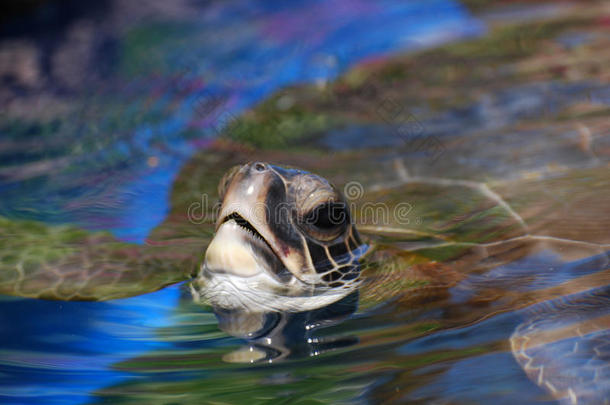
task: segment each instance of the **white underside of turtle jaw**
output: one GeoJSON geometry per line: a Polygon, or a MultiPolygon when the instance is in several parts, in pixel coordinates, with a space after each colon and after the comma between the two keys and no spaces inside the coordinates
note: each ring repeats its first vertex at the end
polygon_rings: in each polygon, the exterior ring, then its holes
{"type": "Polygon", "coordinates": [[[251,277],[269,271],[268,264],[255,251],[253,245],[257,237],[250,231],[240,226],[233,220],[229,220],[221,225],[209,246],[206,252],[203,271],[214,273],[230,273],[242,277],[251,277]]]}
{"type": "Polygon", "coordinates": [[[339,288],[313,288],[295,278],[289,285],[281,283],[265,272],[247,278],[228,273],[215,273],[211,277],[203,271],[201,276],[190,284],[191,293],[195,301],[226,309],[238,309],[253,312],[269,312],[273,311],[290,312],[299,312],[317,309],[331,304],[346,296],[357,288],[357,284],[339,288]]]}

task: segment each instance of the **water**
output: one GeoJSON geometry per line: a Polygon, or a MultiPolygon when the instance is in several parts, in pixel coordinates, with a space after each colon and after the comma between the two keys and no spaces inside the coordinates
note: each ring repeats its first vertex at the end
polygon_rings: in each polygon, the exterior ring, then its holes
{"type": "MultiPolygon", "coordinates": [[[[509,272],[508,268],[548,271],[558,256],[547,249],[505,266],[503,278],[495,274],[500,268],[472,275],[452,288],[448,297],[424,300],[419,305],[393,300],[371,304],[368,288],[326,308],[302,314],[266,314],[267,319],[250,319],[247,315],[228,312],[193,303],[185,284],[178,284],[155,293],[132,298],[97,303],[63,302],[11,299],[2,302],[2,394],[4,403],[79,403],[83,402],[136,403],[144,401],[190,403],[221,401],[230,403],[275,398],[292,402],[314,398],[324,402],[429,401],[442,398],[456,403],[489,402],[500,397],[502,402],[552,403],[547,394],[527,377],[514,359],[507,340],[535,309],[527,302],[551,297],[547,284],[509,272]],[[531,292],[511,297],[490,299],[489,289],[510,292],[531,292]]],[[[608,316],[608,287],[589,289],[585,285],[574,289],[576,298],[557,298],[547,304],[542,313],[548,320],[555,311],[562,311],[562,302],[597,294],[592,303],[598,313],[576,306],[578,317],[608,316]]],[[[558,280],[567,281],[607,269],[607,255],[598,255],[590,259],[565,263],[553,268],[558,280]]]]}
{"type": "MultiPolygon", "coordinates": [[[[607,391],[609,293],[608,172],[608,77],[601,61],[608,48],[604,19],[595,19],[582,8],[501,6],[472,13],[455,1],[363,2],[349,0],[334,2],[253,3],[223,2],[194,6],[153,4],[149,10],[134,9],[125,2],[107,3],[91,16],[81,11],[48,31],[51,45],[42,46],[36,32],[26,39],[50,65],[23,78],[2,64],[5,110],[0,118],[0,215],[7,218],[0,239],[1,272],[11,272],[15,256],[40,259],[25,274],[34,274],[54,250],[68,250],[60,267],[76,256],[88,271],[111,265],[127,275],[140,258],[155,258],[138,270],[144,274],[120,282],[113,288],[135,296],[101,302],[64,302],[0,296],[0,402],[9,404],[100,403],[344,403],[556,403],[548,389],[536,383],[541,364],[548,378],[570,374],[581,382],[573,386],[591,403],[600,403],[607,391]],[[187,208],[214,190],[223,171],[234,163],[257,159],[292,164],[321,174],[340,184],[358,180],[365,195],[357,202],[409,203],[408,223],[393,223],[380,230],[365,221],[357,225],[379,247],[364,268],[364,283],[358,291],[329,306],[309,312],[250,314],[193,302],[189,279],[150,293],[170,280],[187,278],[186,264],[196,266],[213,230],[208,222],[187,223],[187,208]],[[331,116],[306,138],[276,148],[240,149],[238,136],[228,146],[214,142],[243,113],[286,86],[312,84],[304,90],[288,90],[273,103],[286,117],[299,107],[303,117],[331,116]],[[93,240],[85,256],[83,239],[39,236],[60,223],[112,234],[93,240]],[[328,84],[356,65],[375,71],[375,91],[358,99],[358,69],[336,88],[328,84]],[[474,37],[485,46],[459,44],[402,65],[407,78],[392,64],[406,53],[474,37]],[[388,115],[387,103],[408,106],[408,135],[396,115],[388,115]],[[542,331],[549,336],[540,347],[522,346],[542,331]],[[411,135],[429,140],[425,147],[413,145],[411,135]],[[523,24],[515,37],[504,24],[523,24]],[[70,61],[89,58],[86,69],[70,61]]],[[[15,25],[2,29],[6,38],[24,34],[15,25]]]]}

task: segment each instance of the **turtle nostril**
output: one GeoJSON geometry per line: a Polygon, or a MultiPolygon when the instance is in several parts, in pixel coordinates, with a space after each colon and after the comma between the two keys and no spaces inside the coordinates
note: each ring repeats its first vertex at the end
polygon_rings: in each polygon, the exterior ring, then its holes
{"type": "Polygon", "coordinates": [[[257,171],[261,172],[266,170],[266,165],[263,163],[257,162],[256,164],[255,162],[254,169],[257,171]]]}

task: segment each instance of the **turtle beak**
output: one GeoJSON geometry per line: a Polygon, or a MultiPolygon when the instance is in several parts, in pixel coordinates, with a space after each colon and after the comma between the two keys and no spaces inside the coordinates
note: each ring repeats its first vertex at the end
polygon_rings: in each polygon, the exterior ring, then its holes
{"type": "MultiPolygon", "coordinates": [[[[216,225],[216,234],[207,249],[203,269],[209,273],[228,273],[243,277],[251,277],[266,271],[283,282],[292,279],[293,275],[301,273],[304,265],[303,254],[293,245],[286,242],[291,239],[282,235],[282,231],[291,228],[291,224],[279,224],[275,222],[290,221],[289,216],[276,215],[278,207],[269,196],[276,197],[283,191],[285,197],[285,185],[269,164],[254,162],[241,167],[226,189],[216,225]]],[[[286,201],[280,197],[278,200],[286,201]]]]}

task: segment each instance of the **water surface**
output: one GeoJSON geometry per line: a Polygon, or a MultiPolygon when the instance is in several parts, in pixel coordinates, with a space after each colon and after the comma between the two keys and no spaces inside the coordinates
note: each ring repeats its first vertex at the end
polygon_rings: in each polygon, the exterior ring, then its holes
{"type": "MultiPolygon", "coordinates": [[[[11,220],[31,219],[48,226],[68,223],[90,230],[107,230],[121,240],[154,248],[160,242],[181,243],[170,228],[186,218],[186,208],[220,180],[218,172],[230,160],[263,159],[301,166],[327,176],[340,185],[356,180],[365,187],[363,200],[411,203],[408,228],[423,232],[419,236],[376,231],[369,222],[361,228],[396,257],[396,266],[364,269],[367,280],[359,291],[328,307],[304,313],[235,314],[192,301],[188,280],[148,294],[103,302],[62,302],[3,296],[0,301],[0,403],[38,403],[300,403],[556,403],[523,369],[510,346],[534,324],[540,330],[569,330],[537,356],[550,369],[572,370],[586,381],[609,359],[606,349],[584,370],[582,357],[565,355],[573,347],[598,348],[608,341],[609,290],[608,171],[608,75],[599,62],[608,51],[607,23],[578,7],[504,5],[469,9],[454,1],[369,2],[347,1],[283,3],[221,2],[195,6],[177,5],[138,11],[121,2],[99,12],[99,20],[79,15],[55,30],[56,42],[45,58],[76,47],[65,38],[97,37],[100,49],[89,56],[93,66],[69,75],[42,69],[33,85],[18,77],[5,83],[10,102],[0,119],[0,215],[11,220]],[[293,127],[306,135],[274,149],[233,135],[228,147],[213,143],[245,110],[264,123],[269,103],[284,115],[302,117],[293,127]],[[442,285],[411,278],[422,261],[442,285]],[[375,92],[360,89],[360,76],[370,68],[375,92]],[[446,235],[460,247],[446,250],[441,245],[446,235]],[[397,117],[408,111],[408,131],[397,117]],[[44,98],[43,108],[25,108],[44,98]],[[427,140],[424,148],[413,143],[412,138],[427,140]],[[515,244],[500,241],[517,236],[515,244]],[[585,324],[580,333],[568,332],[585,324]]],[[[593,404],[608,387],[588,385],[593,404]]],[[[187,230],[209,237],[210,228],[202,225],[187,230]]],[[[26,39],[34,49],[45,49],[34,34],[26,39]]],[[[8,28],[0,49],[18,35],[8,28]]]]}

